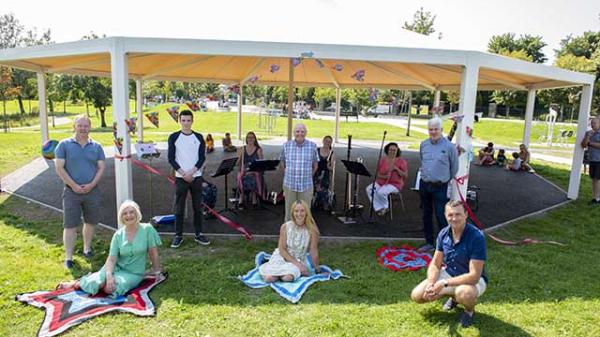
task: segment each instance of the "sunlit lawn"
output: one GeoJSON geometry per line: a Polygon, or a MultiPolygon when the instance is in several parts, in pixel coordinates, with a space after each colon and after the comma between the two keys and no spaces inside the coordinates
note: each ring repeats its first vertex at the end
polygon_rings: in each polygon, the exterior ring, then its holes
{"type": "MultiPolygon", "coordinates": [[[[324,242],[320,248],[322,262],[344,271],[352,278],[313,285],[298,305],[293,305],[274,294],[270,289],[250,290],[233,277],[244,273],[252,267],[255,253],[262,250],[269,251],[275,247],[276,241],[214,240],[209,248],[198,246],[188,240],[178,251],[163,246],[161,257],[170,277],[151,294],[159,309],[156,318],[140,318],[125,314],[111,314],[94,319],[71,330],[67,336],[189,336],[546,336],[600,336],[600,301],[599,264],[594,262],[600,259],[597,243],[600,239],[600,207],[586,206],[590,187],[589,180],[583,179],[582,199],[542,216],[525,220],[498,231],[497,235],[510,239],[529,237],[563,242],[567,246],[537,245],[518,247],[503,246],[488,240],[489,260],[487,266],[491,283],[479,306],[474,327],[463,329],[457,323],[460,312],[442,313],[439,303],[418,306],[409,302],[409,294],[412,287],[425,276],[425,271],[397,273],[384,269],[376,263],[374,251],[384,242],[348,243],[324,242]]],[[[60,217],[14,198],[4,196],[0,200],[0,336],[30,336],[35,334],[43,316],[42,310],[20,304],[13,300],[14,295],[21,292],[53,288],[59,281],[80,276],[101,266],[106,255],[111,234],[103,229],[95,238],[94,248],[97,253],[91,264],[81,257],[76,258],[76,267],[72,275],[62,267],[61,229],[60,217]]],[[[564,187],[569,173],[567,169],[538,164],[538,171],[564,187]]]]}

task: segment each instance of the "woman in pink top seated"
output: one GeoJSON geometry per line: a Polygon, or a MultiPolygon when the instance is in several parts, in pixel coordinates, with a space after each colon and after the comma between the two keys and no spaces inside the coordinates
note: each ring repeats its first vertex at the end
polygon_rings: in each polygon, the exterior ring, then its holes
{"type": "MultiPolygon", "coordinates": [[[[384,148],[386,156],[381,159],[378,165],[377,178],[374,188],[375,190],[373,203],[373,207],[377,214],[381,216],[386,214],[389,210],[388,195],[391,193],[397,193],[401,191],[408,173],[408,165],[406,160],[400,157],[401,153],[397,143],[392,142],[387,144],[384,148]]],[[[369,200],[371,200],[372,194],[373,184],[370,184],[366,190],[369,200]]]]}

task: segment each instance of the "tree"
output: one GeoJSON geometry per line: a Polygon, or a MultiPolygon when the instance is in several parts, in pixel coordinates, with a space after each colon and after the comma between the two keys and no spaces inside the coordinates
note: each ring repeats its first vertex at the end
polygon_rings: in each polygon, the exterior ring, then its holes
{"type": "MultiPolygon", "coordinates": [[[[48,44],[52,43],[51,37],[51,33],[49,29],[38,33],[38,28],[26,29],[12,13],[0,16],[0,49],[12,48],[48,44]]],[[[34,77],[33,73],[15,68],[12,72],[12,81],[15,88],[24,88],[28,85],[29,79],[34,77]]],[[[25,114],[25,109],[23,103],[23,96],[20,90],[16,92],[20,113],[25,114]]]]}
{"type": "Polygon", "coordinates": [[[7,132],[8,128],[8,121],[6,113],[6,101],[12,99],[16,94],[19,91],[18,88],[14,87],[12,81],[12,72],[11,68],[0,66],[0,98],[2,101],[3,106],[4,124],[4,131],[7,132]]]}
{"type": "MultiPolygon", "coordinates": [[[[435,23],[436,15],[434,15],[430,12],[424,10],[422,6],[420,9],[416,11],[413,15],[413,21],[409,24],[406,20],[404,23],[403,28],[417,33],[425,35],[429,35],[435,32],[434,23],[435,23]]],[[[438,38],[442,39],[441,38],[441,33],[439,33],[438,38]]]]}
{"type": "Polygon", "coordinates": [[[99,110],[101,119],[101,127],[107,127],[105,116],[105,112],[107,107],[111,104],[112,92],[111,84],[111,80],[106,78],[92,77],[87,82],[84,91],[84,96],[90,101],[91,101],[94,107],[99,110]]]}
{"type": "Polygon", "coordinates": [[[492,53],[499,54],[524,60],[537,63],[544,63],[547,59],[542,50],[547,44],[543,42],[541,36],[522,35],[517,39],[515,33],[504,33],[506,34],[492,36],[488,44],[488,51],[492,53]]]}
{"type": "MultiPolygon", "coordinates": [[[[592,110],[597,114],[600,110],[600,31],[596,32],[588,31],[583,33],[583,35],[574,37],[570,35],[561,41],[561,49],[557,51],[557,58],[554,64],[559,67],[571,70],[590,73],[595,75],[596,77],[592,99],[592,110]]],[[[561,96],[566,98],[573,111],[579,100],[577,95],[578,89],[558,89],[564,91],[561,96]]],[[[558,92],[554,91],[555,95],[558,92]]]]}

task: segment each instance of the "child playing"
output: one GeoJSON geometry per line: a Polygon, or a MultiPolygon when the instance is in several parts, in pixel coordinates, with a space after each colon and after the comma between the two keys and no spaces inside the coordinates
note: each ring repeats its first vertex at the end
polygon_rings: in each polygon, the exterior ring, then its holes
{"type": "Polygon", "coordinates": [[[512,155],[514,159],[513,161],[508,163],[506,166],[506,170],[515,171],[520,171],[521,169],[521,165],[522,161],[519,156],[519,153],[515,152],[513,152],[512,155]]]}
{"type": "Polygon", "coordinates": [[[507,160],[504,149],[499,149],[498,154],[496,159],[496,163],[497,165],[502,167],[506,165],[507,164],[507,160]]]}

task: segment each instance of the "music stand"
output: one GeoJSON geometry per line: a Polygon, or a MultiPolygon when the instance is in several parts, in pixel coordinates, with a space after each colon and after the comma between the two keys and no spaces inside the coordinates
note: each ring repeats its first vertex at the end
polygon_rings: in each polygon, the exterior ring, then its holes
{"type": "Polygon", "coordinates": [[[359,213],[362,206],[357,205],[358,191],[358,176],[362,176],[371,177],[371,175],[365,166],[361,162],[355,161],[345,160],[341,160],[344,165],[346,169],[350,174],[354,175],[354,193],[352,202],[352,206],[347,211],[345,215],[337,218],[338,220],[344,224],[356,224],[359,213]]]}
{"type": "Polygon", "coordinates": [[[211,175],[211,177],[215,178],[220,176],[224,176],[224,182],[225,190],[224,194],[225,200],[225,207],[217,212],[219,213],[232,212],[230,213],[237,214],[233,209],[229,208],[228,189],[228,176],[233,170],[235,166],[237,161],[237,157],[232,157],[234,158],[225,159],[221,162],[216,172],[211,175]]]}
{"type": "MultiPolygon", "coordinates": [[[[250,163],[248,167],[248,172],[256,172],[261,174],[267,171],[272,171],[277,170],[281,160],[272,160],[260,159],[250,163]]],[[[269,210],[262,204],[261,200],[259,200],[259,207],[262,209],[269,210]]],[[[266,186],[263,182],[263,189],[266,194],[266,186]]],[[[259,199],[263,199],[264,195],[259,198],[259,199]]],[[[243,194],[243,189],[242,192],[243,194]]]]}

